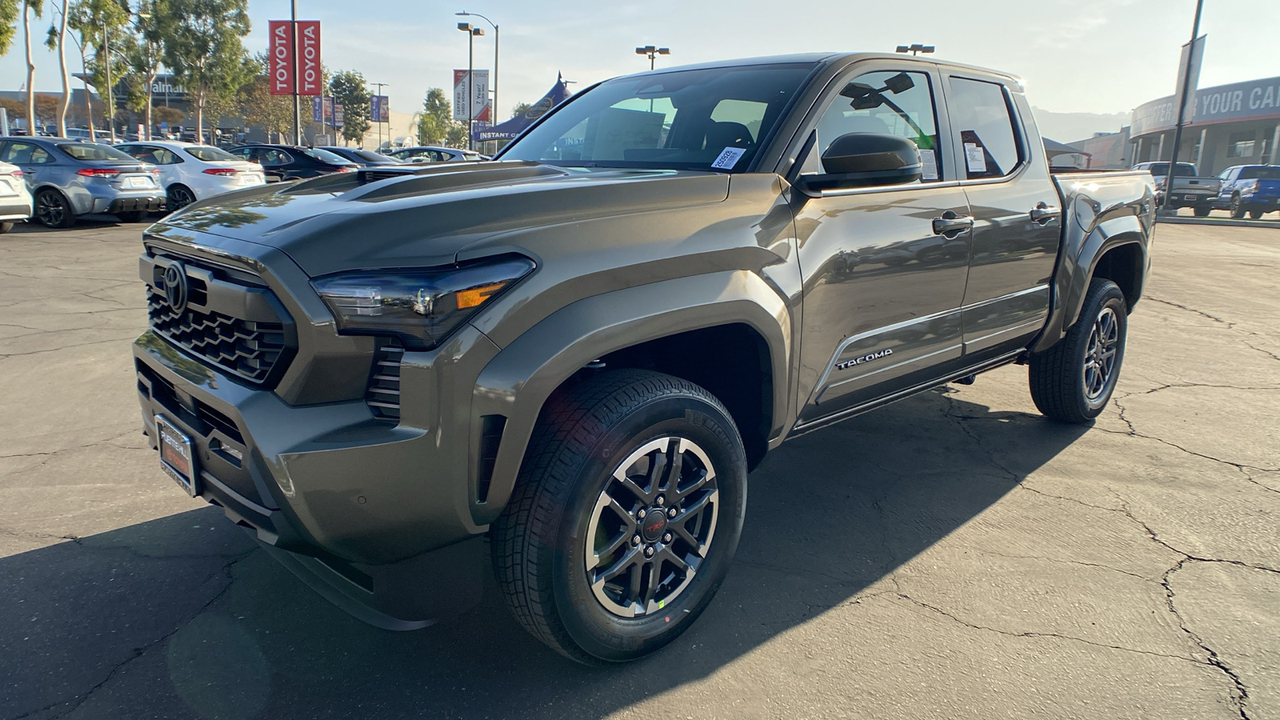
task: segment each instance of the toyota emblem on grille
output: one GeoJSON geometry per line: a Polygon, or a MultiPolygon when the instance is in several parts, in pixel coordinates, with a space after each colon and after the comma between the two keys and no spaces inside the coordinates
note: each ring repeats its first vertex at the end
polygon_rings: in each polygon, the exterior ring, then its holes
{"type": "Polygon", "coordinates": [[[184,266],[178,262],[174,262],[167,267],[164,273],[164,293],[167,302],[175,313],[180,314],[186,309],[188,298],[188,281],[184,266]]]}

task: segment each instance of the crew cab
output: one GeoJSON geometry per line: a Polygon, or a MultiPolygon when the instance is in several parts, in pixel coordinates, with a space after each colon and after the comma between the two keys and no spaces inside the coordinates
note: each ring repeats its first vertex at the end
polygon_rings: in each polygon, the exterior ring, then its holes
{"type": "Polygon", "coordinates": [[[1134,166],[1134,170],[1149,171],[1154,179],[1157,195],[1157,204],[1162,207],[1166,206],[1166,193],[1171,194],[1167,206],[1174,209],[1190,207],[1198,218],[1208,216],[1214,206],[1219,187],[1218,178],[1198,176],[1198,170],[1193,163],[1177,162],[1171,189],[1168,182],[1169,162],[1143,162],[1134,166]]]}
{"type": "Polygon", "coordinates": [[[490,162],[429,165],[400,173],[347,173],[232,193],[193,204],[148,229],[139,263],[152,325],[133,345],[142,418],[164,472],[189,493],[215,504],[314,589],[352,614],[382,628],[413,630],[475,603],[487,552],[512,612],[531,633],[571,659],[591,663],[634,660],[676,639],[708,606],[730,567],[744,521],[748,474],[770,451],[791,438],[925,390],[1012,363],[1026,364],[1036,407],[1055,422],[1088,423],[1106,407],[1122,366],[1128,317],[1143,294],[1156,203],[1149,172],[1051,173],[1020,81],[1005,73],[899,55],[811,54],[720,62],[620,77],[595,84],[549,111],[490,162]]]}
{"type": "Polygon", "coordinates": [[[1268,165],[1238,165],[1227,168],[1219,175],[1220,189],[1214,203],[1215,208],[1229,210],[1232,218],[1243,219],[1246,213],[1253,219],[1259,219],[1265,213],[1280,209],[1280,166],[1268,165]]]}

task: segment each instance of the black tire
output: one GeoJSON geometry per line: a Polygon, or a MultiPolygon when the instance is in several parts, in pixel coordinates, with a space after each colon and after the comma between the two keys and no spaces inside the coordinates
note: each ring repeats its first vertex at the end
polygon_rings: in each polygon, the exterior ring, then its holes
{"type": "Polygon", "coordinates": [[[35,208],[35,216],[37,220],[48,227],[55,228],[68,228],[73,226],[77,220],[70,203],[62,193],[52,188],[44,188],[37,192],[34,200],[35,208]]]}
{"type": "Polygon", "coordinates": [[[1203,206],[1196,206],[1193,210],[1195,217],[1208,217],[1212,209],[1211,207],[1203,206]]]}
{"type": "Polygon", "coordinates": [[[1234,219],[1243,219],[1245,216],[1245,208],[1242,202],[1241,198],[1238,194],[1232,196],[1230,207],[1230,216],[1234,219]]]}
{"type": "Polygon", "coordinates": [[[16,222],[13,221],[5,221],[0,223],[0,234],[6,234],[10,232],[13,228],[16,222]]]}
{"type": "Polygon", "coordinates": [[[738,544],[745,512],[747,464],[739,433],[724,406],[704,389],[680,379],[650,371],[622,370],[602,374],[549,398],[526,452],[517,483],[504,513],[493,526],[491,547],[495,572],[509,607],[526,630],[565,656],[588,665],[630,661],[656,651],[683,633],[708,605],[723,580],[738,544]],[[666,472],[675,456],[683,458],[673,491],[666,472]],[[616,472],[634,480],[632,489],[613,477],[616,472]]]}
{"type": "Polygon", "coordinates": [[[1028,365],[1031,394],[1037,408],[1047,417],[1064,422],[1083,423],[1096,418],[1109,402],[1121,370],[1127,336],[1127,308],[1123,294],[1115,283],[1107,279],[1093,278],[1078,319],[1063,339],[1046,351],[1032,356],[1028,365]]]}
{"type": "Polygon", "coordinates": [[[167,194],[166,208],[170,211],[176,211],[196,201],[195,195],[186,185],[175,184],[168,187],[167,194]]]}
{"type": "Polygon", "coordinates": [[[143,221],[147,215],[147,211],[127,211],[115,213],[116,217],[122,222],[127,223],[135,223],[143,221]]]}
{"type": "Polygon", "coordinates": [[[1265,210],[1249,210],[1249,217],[1254,220],[1261,219],[1265,213],[1265,210]]]}

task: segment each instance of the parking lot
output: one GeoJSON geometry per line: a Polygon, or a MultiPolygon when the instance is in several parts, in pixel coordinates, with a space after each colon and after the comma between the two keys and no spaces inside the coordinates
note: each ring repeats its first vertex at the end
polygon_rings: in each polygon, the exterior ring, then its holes
{"type": "Polygon", "coordinates": [[[1280,718],[1280,249],[1280,232],[1270,227],[1159,226],[1149,288],[1131,321],[1128,354],[1114,403],[1091,429],[1048,423],[1035,412],[1022,366],[981,375],[973,386],[946,386],[787,443],[753,473],[746,530],[730,577],[701,621],[671,647],[630,667],[587,668],[566,661],[523,633],[490,585],[481,605],[454,621],[402,635],[367,627],[329,605],[262,552],[217,509],[186,497],[163,473],[142,435],[129,344],[147,322],[137,264],[142,226],[82,223],[71,231],[19,227],[0,242],[0,718],[633,718],[1280,718]]]}

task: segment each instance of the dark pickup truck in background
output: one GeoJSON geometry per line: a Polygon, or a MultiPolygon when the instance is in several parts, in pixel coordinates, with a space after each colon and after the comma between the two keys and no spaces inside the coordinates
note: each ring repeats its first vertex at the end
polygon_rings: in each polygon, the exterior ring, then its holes
{"type": "Polygon", "coordinates": [[[1177,162],[1172,185],[1168,182],[1169,162],[1146,162],[1135,165],[1134,170],[1150,172],[1155,182],[1157,206],[1165,206],[1166,192],[1170,195],[1168,206],[1174,209],[1189,207],[1197,217],[1207,217],[1215,206],[1220,185],[1218,177],[1198,176],[1198,170],[1193,163],[1177,162]]]}
{"type": "Polygon", "coordinates": [[[714,63],[613,79],[590,87],[549,112],[490,163],[435,165],[407,174],[345,173],[225,195],[191,205],[148,229],[140,262],[152,326],[133,346],[144,422],[166,472],[188,492],[218,505],[312,587],[354,615],[383,628],[416,629],[476,602],[487,551],[511,609],[529,631],[566,656],[585,662],[627,661],[656,650],[682,633],[708,605],[729,568],[743,525],[748,472],[784,440],[921,391],[1010,363],[1027,364],[1034,403],[1051,419],[1077,423],[1094,419],[1109,401],[1124,357],[1127,317],[1142,295],[1156,204],[1147,172],[1051,174],[1020,81],[1003,73],[895,55],[817,54],[714,63]]]}

